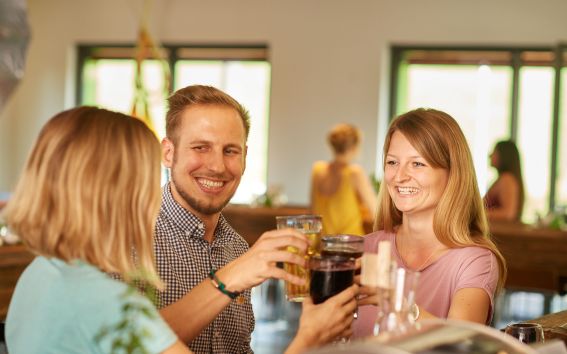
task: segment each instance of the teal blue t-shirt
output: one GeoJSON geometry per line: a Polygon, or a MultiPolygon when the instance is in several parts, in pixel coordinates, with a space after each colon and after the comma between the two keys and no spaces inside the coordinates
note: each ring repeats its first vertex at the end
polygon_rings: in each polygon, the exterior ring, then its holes
{"type": "Polygon", "coordinates": [[[131,289],[125,284],[111,278],[93,266],[82,262],[67,263],[55,258],[48,259],[40,256],[35,258],[19,279],[9,307],[6,323],[6,340],[9,354],[22,354],[111,353],[112,341],[118,338],[125,338],[126,334],[115,330],[115,326],[125,319],[123,305],[130,304],[136,307],[140,306],[149,310],[134,311],[128,323],[132,326],[129,330],[143,336],[142,344],[148,353],[160,353],[175,343],[177,337],[160,316],[158,312],[147,298],[131,289]],[[98,341],[94,338],[105,326],[111,329],[108,335],[98,341]]]}

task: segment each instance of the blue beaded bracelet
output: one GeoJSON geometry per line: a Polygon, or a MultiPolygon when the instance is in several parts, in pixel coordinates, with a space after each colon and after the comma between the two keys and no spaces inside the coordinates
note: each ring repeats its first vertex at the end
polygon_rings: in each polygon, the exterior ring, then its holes
{"type": "Polygon", "coordinates": [[[221,292],[226,295],[230,298],[233,299],[237,298],[240,294],[241,293],[236,292],[232,292],[226,289],[226,285],[219,280],[216,276],[216,271],[215,269],[211,269],[209,276],[214,287],[218,289],[221,292]]]}

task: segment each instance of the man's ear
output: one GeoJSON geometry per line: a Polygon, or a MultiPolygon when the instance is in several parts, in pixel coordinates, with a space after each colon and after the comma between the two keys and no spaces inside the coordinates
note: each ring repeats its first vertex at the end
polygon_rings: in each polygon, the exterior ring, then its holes
{"type": "Polygon", "coordinates": [[[174,155],[175,151],[175,147],[172,141],[166,137],[164,137],[161,143],[162,149],[162,159],[163,165],[167,168],[171,168],[173,164],[174,155]]]}
{"type": "Polygon", "coordinates": [[[248,148],[246,144],[244,147],[243,160],[243,168],[242,173],[243,175],[246,168],[247,152],[248,148]]]}

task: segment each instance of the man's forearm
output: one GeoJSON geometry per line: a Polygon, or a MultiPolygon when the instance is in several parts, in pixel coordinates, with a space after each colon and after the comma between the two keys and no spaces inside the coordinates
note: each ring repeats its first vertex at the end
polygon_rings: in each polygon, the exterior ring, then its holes
{"type": "Polygon", "coordinates": [[[197,337],[204,328],[209,325],[224,308],[230,304],[231,299],[214,287],[209,279],[205,279],[177,302],[173,303],[166,307],[160,309],[160,314],[183,342],[188,343],[197,337]]]}

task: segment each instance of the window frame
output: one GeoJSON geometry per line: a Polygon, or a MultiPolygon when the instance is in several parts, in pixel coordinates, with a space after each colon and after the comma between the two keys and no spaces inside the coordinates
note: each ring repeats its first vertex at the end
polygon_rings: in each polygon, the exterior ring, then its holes
{"type": "Polygon", "coordinates": [[[422,58],[420,64],[474,64],[478,65],[490,64],[506,65],[512,67],[512,81],[510,107],[509,130],[511,140],[516,141],[518,129],[520,70],[523,66],[543,66],[553,68],[555,74],[553,87],[552,128],[550,134],[550,168],[548,204],[549,212],[556,209],[557,196],[559,145],[560,123],[567,124],[567,117],[561,117],[561,68],[567,68],[567,44],[561,43],[555,46],[523,46],[511,47],[489,46],[438,46],[416,45],[392,45],[391,49],[389,102],[388,103],[388,115],[390,121],[394,118],[398,109],[400,72],[402,64],[408,53],[420,51],[427,52],[467,53],[482,52],[494,54],[498,52],[507,54],[508,59],[504,60],[488,56],[475,58],[473,54],[463,62],[451,61],[450,55],[441,60],[442,55],[432,59],[422,58]],[[536,53],[532,58],[528,58],[530,53],[536,53]]]}

